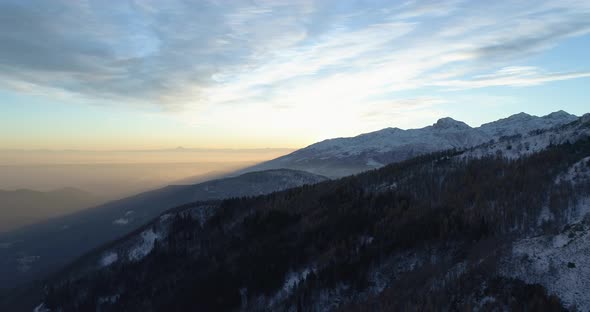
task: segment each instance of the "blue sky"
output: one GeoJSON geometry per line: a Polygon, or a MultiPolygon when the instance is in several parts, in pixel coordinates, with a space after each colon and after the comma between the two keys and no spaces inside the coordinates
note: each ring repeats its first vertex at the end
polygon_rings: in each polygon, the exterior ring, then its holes
{"type": "Polygon", "coordinates": [[[32,1],[0,0],[0,148],[99,149],[167,148],[176,146],[248,148],[265,147],[301,147],[326,138],[354,135],[387,127],[413,128],[428,125],[447,115],[473,126],[523,111],[539,115],[562,109],[578,115],[588,112],[588,87],[590,80],[590,1],[306,1],[269,0],[131,1],[32,1]]]}

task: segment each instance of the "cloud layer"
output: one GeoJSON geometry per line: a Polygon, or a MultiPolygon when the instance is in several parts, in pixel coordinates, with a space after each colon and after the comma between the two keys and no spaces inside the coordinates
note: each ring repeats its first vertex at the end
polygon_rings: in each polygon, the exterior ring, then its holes
{"type": "Polygon", "coordinates": [[[589,76],[590,72],[583,70],[553,72],[543,68],[517,65],[528,57],[549,49],[568,38],[590,33],[590,2],[586,1],[402,1],[347,1],[275,0],[229,1],[213,0],[193,1],[171,0],[70,1],[66,0],[39,2],[0,0],[0,88],[57,96],[75,96],[91,101],[144,105],[165,111],[187,111],[211,115],[240,107],[281,111],[293,109],[303,112],[321,105],[327,112],[336,108],[358,116],[373,115],[380,107],[434,105],[442,101],[427,96],[409,100],[399,99],[398,93],[421,88],[435,88],[448,91],[497,86],[524,86],[589,76]]]}

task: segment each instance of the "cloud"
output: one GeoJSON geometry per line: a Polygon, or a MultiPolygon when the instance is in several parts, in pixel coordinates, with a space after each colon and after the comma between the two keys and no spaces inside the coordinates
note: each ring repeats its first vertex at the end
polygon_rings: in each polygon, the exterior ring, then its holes
{"type": "Polygon", "coordinates": [[[528,86],[537,85],[549,82],[588,77],[590,77],[590,71],[582,72],[545,72],[536,67],[526,66],[518,67],[505,67],[491,74],[475,76],[470,79],[464,80],[449,80],[437,82],[436,85],[446,87],[452,90],[473,89],[478,88],[504,86],[528,86]]]}
{"type": "Polygon", "coordinates": [[[475,52],[478,58],[485,60],[504,59],[509,58],[526,56],[532,53],[536,53],[549,48],[553,46],[560,41],[569,37],[584,35],[590,32],[590,14],[587,12],[578,13],[574,12],[566,12],[561,15],[555,16],[549,13],[537,14],[532,14],[529,17],[523,18],[511,29],[507,29],[505,33],[489,44],[477,48],[475,52]]]}
{"type": "Polygon", "coordinates": [[[213,54],[200,52],[216,50],[212,40],[193,40],[200,37],[206,38],[225,31],[216,27],[216,15],[206,13],[215,9],[209,6],[196,3],[187,7],[179,1],[168,7],[164,3],[155,10],[146,4],[142,6],[130,1],[93,2],[83,1],[76,2],[66,1],[47,2],[36,5],[27,2],[5,1],[0,3],[0,65],[3,81],[17,80],[42,87],[69,92],[90,98],[102,98],[135,102],[154,102],[166,105],[186,101],[199,92],[217,66],[232,63],[218,60],[224,57],[222,52],[213,54]]]}
{"type": "Polygon", "coordinates": [[[403,98],[377,102],[374,102],[362,115],[363,118],[370,121],[375,121],[390,120],[395,117],[400,116],[412,111],[428,111],[438,105],[448,103],[448,101],[440,97],[436,97],[422,96],[424,97],[403,98]]]}
{"type": "Polygon", "coordinates": [[[227,1],[215,0],[192,1],[172,0],[73,1],[61,0],[39,3],[5,0],[0,2],[0,88],[60,97],[73,97],[87,101],[153,107],[157,110],[183,112],[191,120],[216,115],[215,110],[226,112],[230,109],[291,110],[336,109],[363,117],[369,107],[390,108],[380,103],[397,101],[403,105],[413,105],[399,100],[398,92],[433,87],[455,90],[493,86],[525,86],[589,76],[583,68],[578,72],[549,72],[538,66],[533,68],[518,67],[518,61],[551,48],[563,40],[590,32],[590,5],[585,1],[499,1],[492,3],[450,0],[444,1],[369,2],[286,0],[227,1]]]}

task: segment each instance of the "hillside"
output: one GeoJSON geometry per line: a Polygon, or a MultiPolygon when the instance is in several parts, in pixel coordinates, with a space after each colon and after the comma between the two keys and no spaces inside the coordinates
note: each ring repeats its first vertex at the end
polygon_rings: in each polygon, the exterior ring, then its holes
{"type": "Polygon", "coordinates": [[[325,180],[327,178],[308,173],[285,169],[250,173],[235,177],[209,181],[193,185],[171,186],[112,202],[15,231],[0,235],[0,277],[0,289],[24,285],[28,282],[46,277],[50,273],[62,267],[87,252],[101,245],[132,232],[171,207],[198,200],[208,200],[265,194],[306,184],[315,183],[325,180]]]}
{"type": "Polygon", "coordinates": [[[590,115],[575,122],[528,136],[506,138],[494,144],[507,144],[500,150],[486,145],[465,151],[452,150],[418,157],[362,174],[258,197],[188,204],[167,212],[137,233],[94,253],[94,259],[57,277],[50,282],[42,306],[65,311],[89,310],[168,311],[318,311],[525,310],[561,311],[567,308],[590,309],[584,294],[590,275],[584,264],[588,226],[585,218],[590,192],[588,161],[590,154],[590,115]],[[546,145],[535,150],[523,148],[518,156],[507,145],[534,138],[546,145]]]}
{"type": "Polygon", "coordinates": [[[339,177],[369,170],[424,154],[452,149],[467,150],[466,155],[487,155],[501,149],[509,158],[544,149],[547,145],[562,142],[550,136],[567,137],[572,133],[563,131],[558,133],[551,130],[566,126],[580,118],[561,111],[541,117],[533,116],[523,113],[473,128],[462,122],[449,118],[440,119],[434,125],[419,129],[403,130],[396,128],[390,128],[349,138],[342,138],[323,141],[274,160],[249,168],[244,175],[226,179],[216,180],[190,186],[171,186],[119,200],[91,209],[0,236],[0,243],[10,248],[0,249],[1,262],[0,273],[5,274],[5,279],[0,282],[0,288],[23,284],[35,278],[39,278],[73,260],[84,253],[107,242],[130,233],[168,208],[199,200],[223,199],[229,197],[259,195],[308,183],[314,183],[324,178],[315,174],[339,177]],[[522,144],[513,144],[515,140],[529,140],[522,144]],[[260,169],[265,173],[255,173],[260,169]]]}

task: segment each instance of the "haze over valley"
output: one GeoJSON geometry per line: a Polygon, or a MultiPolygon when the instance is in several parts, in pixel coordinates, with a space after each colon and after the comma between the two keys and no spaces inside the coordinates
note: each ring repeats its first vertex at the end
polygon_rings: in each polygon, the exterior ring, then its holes
{"type": "Polygon", "coordinates": [[[172,184],[192,184],[214,178],[218,178],[263,161],[275,158],[291,151],[290,149],[253,149],[247,150],[174,148],[176,149],[121,151],[78,151],[22,150],[0,150],[0,232],[4,232],[91,207],[103,203],[172,184]]]}
{"type": "Polygon", "coordinates": [[[170,184],[202,181],[208,178],[237,170],[265,160],[269,160],[288,153],[292,149],[252,149],[246,150],[171,148],[173,149],[147,150],[97,151],[73,150],[0,150],[0,174],[4,177],[0,182],[0,188],[5,190],[26,189],[45,191],[68,187],[75,187],[106,199],[114,199],[142,191],[170,184]]]}

